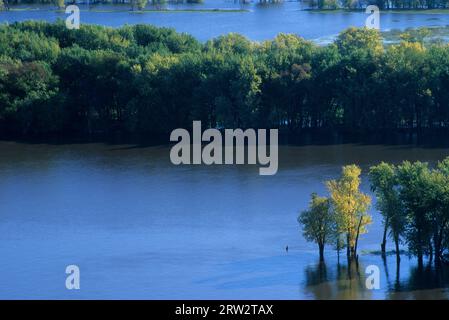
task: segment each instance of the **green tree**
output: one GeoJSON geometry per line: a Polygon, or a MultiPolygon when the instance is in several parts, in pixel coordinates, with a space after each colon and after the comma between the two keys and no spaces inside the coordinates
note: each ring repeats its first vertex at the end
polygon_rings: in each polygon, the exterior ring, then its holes
{"type": "Polygon", "coordinates": [[[399,193],[403,207],[407,216],[406,239],[408,246],[410,252],[417,255],[419,265],[423,266],[423,256],[431,253],[431,242],[432,226],[429,211],[429,205],[432,200],[429,195],[433,192],[431,182],[431,174],[427,163],[418,162],[412,163],[405,161],[398,167],[399,193]]]}
{"type": "Polygon", "coordinates": [[[31,135],[37,132],[54,132],[60,129],[58,122],[59,108],[54,105],[56,96],[58,92],[58,80],[52,72],[48,64],[41,62],[24,62],[0,57],[0,120],[6,121],[7,127],[14,125],[8,129],[19,135],[31,135]]]}
{"type": "Polygon", "coordinates": [[[449,229],[449,157],[438,163],[437,168],[431,171],[431,181],[432,187],[427,191],[430,193],[429,198],[431,198],[429,205],[430,218],[431,222],[433,235],[432,236],[435,258],[435,262],[439,263],[443,258],[444,251],[448,249],[449,229]]]}
{"type": "Polygon", "coordinates": [[[406,221],[399,196],[397,175],[395,166],[384,162],[383,162],[378,165],[371,167],[369,173],[372,191],[376,194],[377,200],[376,206],[382,215],[383,217],[384,228],[383,237],[381,248],[382,253],[385,254],[387,231],[390,230],[390,234],[394,240],[396,251],[397,262],[400,262],[400,254],[399,245],[400,239],[404,232],[406,221]]]}
{"type": "Polygon", "coordinates": [[[335,217],[331,209],[330,200],[325,197],[319,197],[315,192],[311,196],[311,200],[309,205],[309,209],[301,212],[298,218],[298,222],[302,225],[303,233],[304,238],[308,241],[318,243],[320,260],[324,261],[324,248],[326,244],[332,243],[332,240],[336,231],[335,226],[336,226],[335,217]]]}
{"type": "Polygon", "coordinates": [[[55,0],[56,2],[57,7],[60,9],[66,8],[65,7],[65,1],[63,0],[55,0]]]}
{"type": "Polygon", "coordinates": [[[335,212],[338,217],[340,232],[345,233],[347,242],[347,253],[348,259],[357,258],[357,248],[359,236],[367,232],[366,226],[371,223],[371,217],[367,212],[369,206],[371,201],[370,197],[359,190],[361,180],[360,179],[361,169],[355,165],[343,166],[342,175],[338,180],[332,180],[326,182],[335,212]]]}
{"type": "Polygon", "coordinates": [[[137,0],[137,6],[138,10],[142,10],[145,9],[146,6],[148,2],[148,0],[137,0]]]}
{"type": "Polygon", "coordinates": [[[376,112],[372,110],[377,107],[378,101],[382,94],[378,89],[376,81],[376,77],[380,71],[380,67],[384,51],[380,34],[377,30],[350,28],[341,33],[338,37],[335,43],[341,58],[337,66],[333,77],[334,81],[336,99],[340,105],[343,113],[342,118],[344,128],[350,132],[364,131],[376,125],[372,123],[376,112]]]}

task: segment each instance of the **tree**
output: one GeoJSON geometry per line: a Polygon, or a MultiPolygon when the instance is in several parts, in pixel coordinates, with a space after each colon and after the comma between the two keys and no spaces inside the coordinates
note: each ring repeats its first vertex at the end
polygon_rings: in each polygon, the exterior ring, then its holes
{"type": "Polygon", "coordinates": [[[308,241],[317,243],[319,248],[320,261],[324,260],[324,246],[331,243],[336,230],[335,227],[336,226],[334,216],[330,204],[330,200],[326,197],[319,197],[315,192],[311,196],[311,200],[309,205],[309,209],[302,211],[298,218],[298,222],[302,225],[303,233],[304,238],[308,241]]]}
{"type": "Polygon", "coordinates": [[[60,9],[66,8],[65,7],[65,1],[63,0],[55,0],[56,2],[57,7],[60,9]]]}
{"type": "Polygon", "coordinates": [[[429,214],[429,204],[432,199],[428,196],[434,191],[431,191],[431,177],[429,168],[427,163],[418,162],[412,163],[405,161],[398,167],[399,195],[404,209],[407,216],[406,236],[406,240],[410,252],[417,255],[419,267],[423,265],[423,256],[431,253],[430,246],[431,242],[432,226],[429,214]]]}
{"type": "Polygon", "coordinates": [[[397,262],[400,262],[400,255],[399,246],[400,238],[403,234],[406,222],[401,202],[399,198],[398,187],[398,181],[397,179],[396,166],[383,162],[370,168],[369,175],[371,182],[371,190],[376,193],[377,201],[376,206],[382,215],[384,225],[383,240],[381,246],[382,253],[385,254],[387,231],[390,230],[390,233],[395,243],[397,262]]]}
{"type": "Polygon", "coordinates": [[[371,216],[366,213],[371,201],[370,197],[359,190],[361,169],[355,165],[343,166],[341,179],[328,181],[326,183],[329,190],[333,207],[338,217],[340,231],[346,234],[347,246],[347,253],[348,259],[357,258],[357,248],[359,236],[367,232],[366,226],[371,223],[371,216]]]}
{"type": "Polygon", "coordinates": [[[432,238],[434,247],[435,261],[438,264],[443,258],[443,254],[447,247],[449,236],[449,157],[437,164],[437,168],[431,171],[431,180],[432,188],[429,188],[430,195],[432,199],[429,207],[431,224],[433,227],[433,234],[432,238]]]}
{"type": "Polygon", "coordinates": [[[375,109],[377,107],[378,97],[384,94],[379,92],[376,77],[380,71],[380,67],[384,51],[380,34],[377,30],[369,29],[365,29],[349,28],[340,34],[335,43],[341,58],[333,76],[334,82],[336,99],[341,106],[343,113],[343,125],[345,129],[352,132],[366,130],[375,126],[373,119],[376,114],[375,109]]]}
{"type": "Polygon", "coordinates": [[[148,0],[137,0],[137,6],[138,10],[143,10],[146,6],[148,2],[148,0]]]}
{"type": "MultiPolygon", "coordinates": [[[[41,108],[41,113],[57,109],[65,123],[61,133],[81,134],[94,132],[111,134],[123,129],[126,134],[162,137],[175,126],[185,126],[195,118],[206,122],[208,127],[244,127],[277,128],[283,131],[286,141],[295,142],[302,130],[313,133],[312,138],[331,132],[338,139],[343,134],[379,134],[387,141],[393,132],[409,135],[410,140],[435,132],[447,133],[449,128],[449,46],[424,40],[425,31],[414,33],[400,44],[384,46],[378,32],[373,30],[351,28],[341,33],[333,44],[319,46],[296,35],[280,34],[274,39],[262,42],[253,42],[238,33],[219,37],[203,44],[190,35],[178,33],[172,29],[144,25],[124,26],[118,29],[85,24],[78,30],[68,30],[62,20],[55,23],[29,21],[0,26],[0,56],[24,63],[45,62],[52,73],[59,77],[58,105],[55,109],[41,108]]],[[[35,130],[19,130],[18,116],[0,119],[0,126],[5,133],[13,134],[18,131],[31,133],[35,130]]],[[[9,86],[4,86],[0,96],[14,95],[9,86]]],[[[46,128],[46,124],[35,122],[35,127],[46,128]]],[[[39,119],[52,118],[50,114],[43,114],[39,119]]],[[[133,0],[133,4],[137,10],[137,0],[133,0]]]]}
{"type": "Polygon", "coordinates": [[[56,127],[58,122],[59,110],[52,103],[58,91],[58,81],[48,65],[43,62],[22,62],[0,57],[0,120],[6,120],[7,124],[17,123],[17,125],[9,129],[18,134],[30,134],[41,131],[48,132],[57,131],[61,127],[56,127]]]}
{"type": "Polygon", "coordinates": [[[419,139],[422,130],[429,122],[428,116],[432,109],[432,93],[429,88],[428,84],[430,68],[425,58],[427,51],[425,47],[419,42],[403,42],[398,45],[391,46],[386,52],[385,75],[389,83],[394,84],[390,93],[392,105],[397,109],[400,115],[400,122],[405,123],[411,134],[415,129],[419,139]]]}

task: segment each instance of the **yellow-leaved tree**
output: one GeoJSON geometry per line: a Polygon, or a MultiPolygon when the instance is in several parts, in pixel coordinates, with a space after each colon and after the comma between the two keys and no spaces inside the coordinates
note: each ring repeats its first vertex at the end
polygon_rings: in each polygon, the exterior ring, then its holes
{"type": "Polygon", "coordinates": [[[336,215],[339,231],[346,235],[347,245],[347,254],[349,259],[357,257],[357,244],[360,235],[367,232],[366,226],[372,222],[371,216],[367,212],[371,201],[370,197],[359,190],[361,179],[360,180],[361,169],[356,165],[348,165],[343,167],[342,172],[342,176],[337,180],[326,181],[326,184],[329,190],[332,204],[336,215]]]}

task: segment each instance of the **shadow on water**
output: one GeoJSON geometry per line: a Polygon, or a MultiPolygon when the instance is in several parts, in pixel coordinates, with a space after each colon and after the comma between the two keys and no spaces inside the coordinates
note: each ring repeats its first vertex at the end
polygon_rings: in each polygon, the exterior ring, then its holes
{"type": "Polygon", "coordinates": [[[394,258],[387,262],[387,257],[382,257],[383,263],[379,264],[381,289],[368,290],[365,285],[368,276],[365,272],[365,268],[371,263],[364,263],[360,260],[358,264],[355,261],[342,263],[318,262],[305,268],[305,292],[311,299],[377,299],[381,298],[394,299],[449,299],[449,266],[443,265],[436,267],[432,264],[421,267],[404,262],[405,265],[397,265],[394,258]],[[401,278],[401,269],[406,276],[401,278]]]}
{"type": "Polygon", "coordinates": [[[365,280],[364,266],[359,262],[352,261],[345,263],[339,263],[332,265],[325,262],[319,262],[315,265],[312,265],[305,268],[306,288],[306,293],[310,295],[314,299],[371,299],[371,291],[365,289],[365,280]]]}
{"type": "Polygon", "coordinates": [[[410,266],[409,274],[408,278],[400,281],[399,268],[396,268],[396,276],[394,284],[390,284],[388,298],[393,299],[449,299],[449,269],[448,265],[436,266],[430,263],[425,266],[410,266]]]}

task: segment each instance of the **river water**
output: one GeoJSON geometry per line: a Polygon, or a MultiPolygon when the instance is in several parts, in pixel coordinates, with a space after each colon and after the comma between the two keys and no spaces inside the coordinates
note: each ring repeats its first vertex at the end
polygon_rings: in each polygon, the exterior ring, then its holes
{"type": "MultiPolygon", "coordinates": [[[[338,177],[342,165],[356,163],[364,170],[362,189],[369,194],[369,185],[365,174],[370,165],[383,161],[421,160],[433,163],[449,155],[449,149],[347,144],[311,146],[280,147],[279,172],[274,176],[259,176],[257,166],[173,166],[169,160],[169,148],[106,144],[30,144],[0,141],[0,298],[52,298],[77,299],[81,298],[168,299],[312,299],[355,298],[359,299],[432,298],[448,298],[449,274],[447,270],[417,269],[415,258],[404,255],[398,269],[393,255],[384,260],[373,251],[379,250],[382,233],[381,218],[373,207],[371,211],[374,221],[360,241],[360,265],[348,267],[343,256],[338,263],[336,252],[327,247],[325,264],[319,264],[316,245],[304,241],[296,220],[299,212],[306,208],[311,192],[325,193],[324,180],[338,177]],[[73,263],[81,269],[81,290],[67,290],[65,268],[73,263]],[[365,271],[368,265],[379,266],[381,278],[379,290],[366,290],[365,271]]],[[[244,9],[244,12],[165,12],[129,13],[125,7],[95,6],[91,12],[81,5],[81,21],[117,27],[125,24],[144,23],[173,27],[178,31],[190,33],[202,41],[231,32],[239,32],[254,40],[270,39],[280,32],[294,33],[324,43],[349,26],[364,26],[365,13],[314,13],[302,11],[299,2],[289,2],[265,7],[252,4],[242,6],[233,2],[207,0],[201,5],[168,5],[168,9],[244,9]]],[[[448,24],[448,14],[419,14],[385,13],[381,15],[382,30],[448,24]]],[[[0,23],[36,19],[53,21],[66,15],[44,6],[33,6],[31,10],[0,12],[0,23]]]]}
{"type": "MultiPolygon", "coordinates": [[[[357,163],[366,172],[368,167],[381,161],[424,160],[433,163],[449,155],[449,149],[429,149],[392,146],[348,144],[317,146],[280,147],[279,172],[273,176],[258,176],[258,166],[173,166],[169,159],[169,146],[141,147],[133,145],[92,144],[30,144],[0,141],[0,298],[33,298],[82,299],[86,298],[161,299],[244,299],[411,298],[449,298],[447,270],[417,269],[415,258],[404,255],[398,270],[393,255],[384,260],[372,251],[379,250],[382,234],[381,217],[371,208],[374,222],[360,241],[360,265],[348,268],[344,255],[338,264],[336,253],[327,247],[325,265],[319,263],[316,245],[303,241],[297,220],[298,212],[306,208],[311,192],[325,193],[324,180],[338,177],[342,165],[357,163]],[[65,267],[74,264],[80,267],[81,274],[81,290],[65,289],[65,267]],[[365,286],[365,270],[369,264],[380,267],[380,290],[367,290],[365,286]]],[[[362,190],[369,193],[368,181],[364,174],[362,190]]]]}
{"type": "MultiPolygon", "coordinates": [[[[307,6],[297,2],[284,2],[280,4],[264,6],[253,3],[244,5],[224,0],[205,0],[204,4],[167,4],[164,8],[175,10],[205,10],[201,12],[184,11],[172,12],[156,12],[134,13],[129,11],[129,6],[115,6],[101,5],[91,6],[90,12],[87,6],[80,4],[81,14],[81,23],[99,24],[116,27],[126,24],[137,24],[142,23],[174,28],[180,32],[187,32],[203,42],[215,37],[232,32],[237,32],[257,41],[271,39],[281,32],[286,33],[295,33],[307,39],[311,39],[324,44],[332,41],[336,35],[350,26],[363,27],[368,16],[363,12],[344,12],[326,13],[310,12],[302,10],[307,6]],[[213,9],[232,10],[244,10],[239,12],[212,12],[213,9]]],[[[381,29],[385,30],[413,28],[423,26],[445,26],[449,24],[449,14],[437,14],[385,12],[381,12],[381,29]]],[[[64,19],[68,16],[64,13],[55,11],[53,6],[37,5],[25,5],[8,12],[0,12],[0,22],[10,22],[34,19],[39,20],[54,21],[59,18],[64,19]],[[33,10],[19,10],[25,8],[33,10]]],[[[158,9],[149,4],[147,10],[158,9]]]]}

